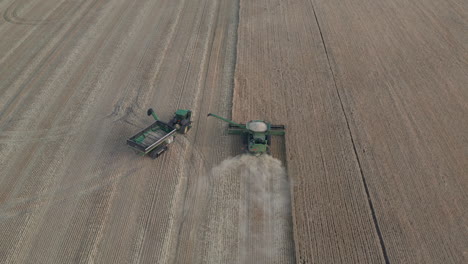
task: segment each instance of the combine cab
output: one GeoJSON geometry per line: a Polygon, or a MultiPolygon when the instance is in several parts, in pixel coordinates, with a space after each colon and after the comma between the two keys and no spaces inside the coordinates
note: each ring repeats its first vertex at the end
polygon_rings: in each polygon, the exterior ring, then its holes
{"type": "Polygon", "coordinates": [[[152,116],[157,121],[127,140],[127,144],[139,153],[143,155],[148,155],[155,160],[158,157],[168,149],[168,145],[172,143],[177,133],[186,134],[191,127],[192,121],[191,122],[192,112],[189,110],[183,110],[181,109],[177,110],[171,121],[167,123],[160,121],[153,109],[148,109],[147,114],[152,116]]]}
{"type": "Polygon", "coordinates": [[[239,124],[211,113],[207,116],[213,116],[219,119],[229,123],[228,130],[228,134],[237,134],[242,136],[244,146],[248,153],[252,154],[256,156],[260,155],[265,153],[270,154],[271,140],[271,135],[277,135],[281,136],[285,135],[285,129],[284,125],[271,125],[270,123],[260,120],[254,120],[249,122],[245,124],[239,124]]]}

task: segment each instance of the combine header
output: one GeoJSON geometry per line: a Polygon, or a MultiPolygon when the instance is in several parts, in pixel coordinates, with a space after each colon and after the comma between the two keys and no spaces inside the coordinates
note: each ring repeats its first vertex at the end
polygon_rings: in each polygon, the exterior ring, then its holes
{"type": "Polygon", "coordinates": [[[273,125],[264,121],[260,120],[253,120],[245,124],[239,124],[214,114],[209,113],[208,116],[212,116],[229,123],[228,129],[227,130],[228,134],[237,134],[242,136],[244,146],[248,153],[258,156],[265,153],[270,154],[271,140],[272,135],[285,136],[285,125],[273,125]]]}
{"type": "Polygon", "coordinates": [[[148,155],[155,160],[158,157],[168,149],[168,145],[172,143],[175,137],[177,132],[181,134],[186,134],[191,127],[192,121],[191,122],[192,112],[189,110],[180,109],[176,111],[173,118],[167,123],[161,121],[151,107],[147,112],[148,116],[152,115],[156,122],[146,128],[127,140],[127,144],[139,153],[143,155],[148,155]]]}

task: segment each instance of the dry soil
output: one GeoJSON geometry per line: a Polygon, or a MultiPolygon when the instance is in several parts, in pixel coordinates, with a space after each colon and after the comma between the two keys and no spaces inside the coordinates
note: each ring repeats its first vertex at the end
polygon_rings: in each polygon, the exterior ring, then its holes
{"type": "MultiPolygon", "coordinates": [[[[239,153],[238,141],[224,135],[225,124],[207,119],[206,114],[211,112],[230,117],[231,111],[239,2],[206,0],[158,1],[99,0],[77,1],[6,1],[0,1],[1,22],[0,27],[0,192],[0,263],[243,263],[260,261],[282,263],[294,261],[288,185],[276,186],[278,182],[265,180],[253,186],[248,185],[250,171],[258,169],[256,164],[247,165],[251,157],[243,158],[244,172],[230,172],[231,177],[218,177],[211,171],[224,160],[239,153]],[[193,128],[187,136],[179,136],[162,157],[156,160],[138,156],[125,144],[126,139],[152,123],[145,111],[152,106],[163,120],[168,120],[177,108],[191,109],[195,114],[193,128]],[[261,188],[271,183],[277,189],[282,187],[284,202],[277,205],[249,201],[250,188],[261,188]],[[274,216],[275,211],[268,211],[269,226],[264,227],[262,218],[250,218],[244,214],[275,209],[288,212],[274,216]],[[275,251],[270,255],[263,235],[272,229],[277,223],[285,226],[272,232],[275,251]],[[253,240],[266,252],[257,256],[253,240]],[[263,229],[251,233],[237,226],[263,229]]],[[[284,178],[284,168],[275,160],[273,168],[284,178]]]]}
{"type": "Polygon", "coordinates": [[[393,0],[389,1],[283,0],[82,0],[0,0],[0,263],[464,263],[468,262],[468,73],[468,2],[461,0],[393,0]],[[125,144],[126,139],[153,122],[145,113],[151,106],[163,120],[169,120],[176,109],[185,108],[195,112],[193,128],[187,136],[179,135],[166,153],[156,160],[136,155],[125,144]],[[286,137],[274,138],[273,157],[256,158],[240,154],[240,139],[225,134],[226,123],[205,117],[209,111],[242,122],[257,118],[288,126],[286,137]]]}

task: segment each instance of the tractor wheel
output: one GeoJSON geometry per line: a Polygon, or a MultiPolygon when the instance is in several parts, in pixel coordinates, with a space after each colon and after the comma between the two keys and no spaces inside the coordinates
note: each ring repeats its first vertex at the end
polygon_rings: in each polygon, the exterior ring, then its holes
{"type": "Polygon", "coordinates": [[[266,138],[268,147],[269,146],[271,146],[271,135],[267,135],[266,138]]]}
{"type": "Polygon", "coordinates": [[[189,128],[189,126],[185,126],[181,128],[181,130],[182,132],[180,133],[185,134],[188,132],[189,128]]]}

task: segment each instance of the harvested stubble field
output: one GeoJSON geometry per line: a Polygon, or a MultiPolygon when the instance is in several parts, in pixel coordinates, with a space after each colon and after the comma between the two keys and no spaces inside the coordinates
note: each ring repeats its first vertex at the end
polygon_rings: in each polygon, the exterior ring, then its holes
{"type": "Polygon", "coordinates": [[[119,0],[0,0],[0,225],[0,263],[446,263],[468,263],[468,2],[463,0],[392,0],[388,1],[312,0],[143,0],[139,1],[119,0]],[[145,110],[152,106],[164,121],[179,107],[195,111],[194,127],[187,136],[178,136],[167,152],[157,160],[136,156],[125,144],[125,140],[152,122],[145,110]],[[254,158],[240,153],[240,139],[225,134],[225,124],[205,117],[210,111],[243,122],[252,119],[264,119],[287,126],[286,138],[274,138],[273,157],[254,158]]]}

